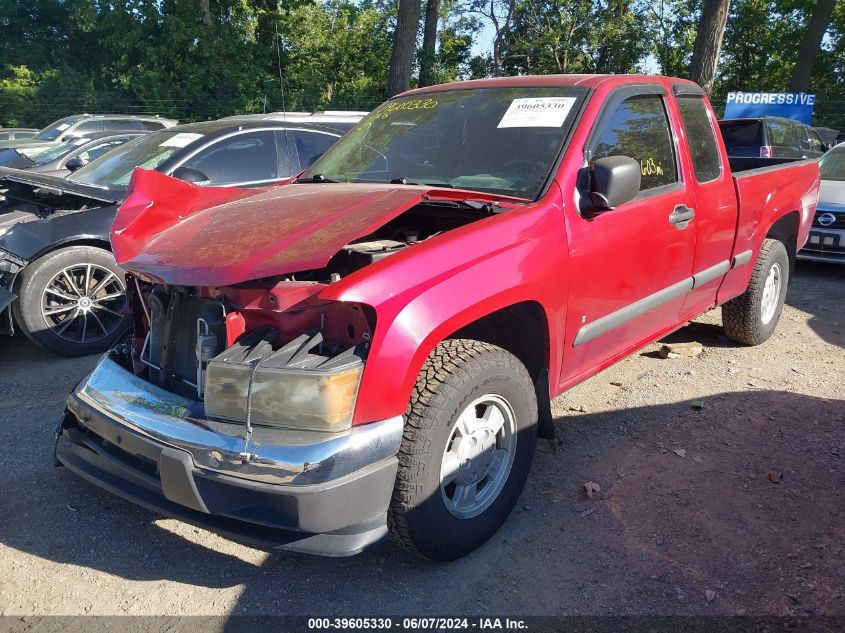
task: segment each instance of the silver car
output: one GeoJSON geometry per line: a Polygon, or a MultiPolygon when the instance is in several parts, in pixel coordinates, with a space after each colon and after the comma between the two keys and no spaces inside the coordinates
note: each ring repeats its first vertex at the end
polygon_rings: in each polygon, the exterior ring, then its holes
{"type": "Polygon", "coordinates": [[[841,143],[829,151],[820,159],[821,185],[817,209],[808,241],[803,249],[798,254],[798,258],[802,259],[845,264],[845,143],[841,143]]]}

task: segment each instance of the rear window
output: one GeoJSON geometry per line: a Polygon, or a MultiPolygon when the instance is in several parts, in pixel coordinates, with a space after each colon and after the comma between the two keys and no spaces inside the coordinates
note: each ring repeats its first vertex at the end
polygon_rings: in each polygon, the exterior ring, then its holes
{"type": "Polygon", "coordinates": [[[801,138],[804,133],[800,125],[785,121],[768,120],[769,140],[769,144],[774,147],[781,147],[798,149],[800,146],[801,138]]]}
{"type": "Polygon", "coordinates": [[[820,137],[813,129],[807,128],[808,141],[808,145],[807,149],[812,152],[817,153],[822,153],[824,150],[824,146],[822,141],[820,137]]]}
{"type": "Polygon", "coordinates": [[[762,126],[760,121],[749,121],[747,122],[721,122],[720,126],[722,134],[728,153],[732,153],[736,150],[754,148],[758,149],[763,145],[762,136],[762,126]]]}

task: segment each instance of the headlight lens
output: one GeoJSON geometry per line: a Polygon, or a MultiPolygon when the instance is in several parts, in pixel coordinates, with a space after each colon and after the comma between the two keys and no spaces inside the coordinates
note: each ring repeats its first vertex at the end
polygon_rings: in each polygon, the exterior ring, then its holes
{"type": "Polygon", "coordinates": [[[310,352],[323,340],[317,336],[311,338],[304,336],[276,351],[269,350],[269,343],[261,350],[261,344],[233,346],[208,363],[205,378],[204,404],[206,416],[245,423],[248,415],[251,425],[332,432],[350,429],[364,364],[362,358],[351,348],[329,355],[310,352]]]}
{"type": "Polygon", "coordinates": [[[336,431],[350,428],[363,366],[359,365],[336,373],[324,374],[317,372],[278,371],[258,369],[253,384],[251,407],[252,422],[257,425],[336,431]]]}

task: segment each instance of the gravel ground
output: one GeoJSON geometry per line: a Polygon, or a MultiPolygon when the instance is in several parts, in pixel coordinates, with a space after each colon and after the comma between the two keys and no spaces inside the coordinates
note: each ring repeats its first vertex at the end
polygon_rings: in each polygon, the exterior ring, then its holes
{"type": "Polygon", "coordinates": [[[386,539],[355,558],[331,559],[258,551],[173,520],[162,519],[87,484],[51,463],[52,436],[66,394],[97,360],[56,358],[19,337],[0,341],[0,467],[3,481],[0,511],[0,614],[251,614],[342,615],[413,614],[656,614],[845,615],[845,468],[845,268],[802,264],[775,337],[759,348],[738,347],[720,335],[718,311],[708,314],[670,337],[674,342],[699,341],[706,349],[698,358],[660,359],[655,344],[554,400],[558,440],[541,441],[526,491],[505,527],[482,549],[455,563],[439,566],[413,559],[386,539]],[[588,500],[582,485],[591,480],[602,488],[588,500]]]}

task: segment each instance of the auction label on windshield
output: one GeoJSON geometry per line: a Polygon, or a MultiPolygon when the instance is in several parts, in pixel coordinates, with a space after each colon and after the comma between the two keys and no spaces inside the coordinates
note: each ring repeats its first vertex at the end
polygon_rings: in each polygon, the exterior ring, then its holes
{"type": "Polygon", "coordinates": [[[497,128],[548,127],[561,127],[576,101],[576,97],[542,97],[538,98],[521,98],[513,100],[508,109],[498,124],[497,128]]]}
{"type": "Polygon", "coordinates": [[[180,148],[185,147],[189,144],[202,137],[202,134],[192,133],[177,133],[177,134],[161,143],[160,142],[160,147],[175,147],[180,148]]]}

